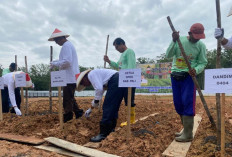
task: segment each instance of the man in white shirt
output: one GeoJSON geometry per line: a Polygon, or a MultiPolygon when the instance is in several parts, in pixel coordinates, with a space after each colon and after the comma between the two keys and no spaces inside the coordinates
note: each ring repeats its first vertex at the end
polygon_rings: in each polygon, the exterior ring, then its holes
{"type": "MultiPolygon", "coordinates": [[[[221,43],[224,48],[227,49],[232,49],[232,37],[228,38],[228,39],[224,37],[224,29],[222,28],[217,28],[216,27],[215,32],[214,34],[216,39],[221,39],[221,43]]],[[[228,15],[229,16],[231,16],[232,14],[232,6],[228,15]]]]}
{"type": "Polygon", "coordinates": [[[114,131],[115,128],[117,123],[118,113],[124,94],[124,92],[128,89],[126,88],[118,87],[119,79],[119,74],[117,71],[109,69],[97,69],[93,70],[87,70],[79,74],[77,80],[77,89],[78,91],[82,91],[85,87],[92,85],[95,91],[95,96],[93,101],[92,102],[92,107],[85,112],[85,117],[89,117],[90,114],[92,109],[91,109],[99,106],[99,102],[102,98],[104,91],[104,87],[107,87],[107,91],[105,97],[103,105],[103,113],[102,118],[100,122],[100,134],[90,139],[91,142],[99,142],[105,139],[110,133],[114,131]]]}
{"type": "Polygon", "coordinates": [[[77,54],[75,49],[71,42],[66,39],[69,35],[57,29],[55,29],[48,41],[54,41],[60,46],[62,46],[59,56],[59,60],[54,61],[50,63],[51,69],[55,67],[59,67],[59,70],[66,70],[67,86],[63,87],[63,98],[64,118],[64,122],[66,122],[72,119],[73,119],[73,112],[74,112],[77,119],[83,115],[83,110],[79,108],[74,97],[76,85],[76,76],[79,72],[80,74],[79,68],[77,54]]]}
{"type": "MultiPolygon", "coordinates": [[[[20,100],[20,103],[16,102],[15,95],[15,75],[17,74],[21,74],[25,72],[19,71],[15,72],[13,72],[6,74],[3,76],[2,76],[4,80],[4,90],[2,90],[2,97],[3,113],[5,113],[9,112],[9,107],[8,98],[10,98],[10,103],[11,101],[12,107],[13,107],[16,114],[16,115],[20,116],[21,114],[21,112],[19,108],[21,102],[20,100]]],[[[26,87],[32,87],[32,83],[30,78],[28,74],[26,72],[26,87]]]]}
{"type": "MultiPolygon", "coordinates": [[[[21,88],[15,88],[15,95],[16,103],[19,109],[20,109],[21,100],[20,89],[21,88]]],[[[8,73],[12,72],[17,71],[16,68],[16,63],[11,63],[9,67],[10,68],[4,69],[3,68],[2,76],[8,73]]],[[[6,86],[4,89],[4,94],[5,92],[4,97],[6,97],[2,99],[6,99],[8,98],[9,107],[11,108],[12,106],[8,93],[8,89],[6,86]]],[[[10,111],[12,112],[10,113],[15,113],[15,110],[14,112],[13,107],[10,111]]],[[[3,110],[7,110],[9,109],[5,109],[3,110]]]]}

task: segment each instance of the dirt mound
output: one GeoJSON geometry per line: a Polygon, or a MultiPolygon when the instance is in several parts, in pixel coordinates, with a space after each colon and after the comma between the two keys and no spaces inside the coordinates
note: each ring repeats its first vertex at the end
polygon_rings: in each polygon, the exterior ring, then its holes
{"type": "MultiPolygon", "coordinates": [[[[126,127],[122,128],[117,131],[110,134],[106,139],[101,142],[99,150],[109,153],[127,157],[132,156],[137,157],[161,156],[162,153],[174,139],[174,133],[181,130],[181,124],[180,119],[174,109],[172,97],[166,96],[156,96],[136,96],[136,120],[154,113],[158,113],[157,115],[148,117],[147,119],[137,122],[131,126],[131,137],[127,142],[126,131],[126,127]]],[[[57,99],[53,99],[53,114],[48,114],[49,108],[49,102],[48,98],[29,98],[29,105],[28,116],[22,117],[17,117],[14,115],[9,113],[4,115],[4,120],[0,122],[0,133],[10,133],[19,135],[32,136],[40,138],[45,138],[51,136],[59,138],[78,144],[83,145],[89,142],[89,139],[99,133],[99,123],[101,119],[102,112],[97,109],[93,110],[90,118],[87,119],[84,117],[70,121],[64,125],[65,130],[61,131],[59,127],[58,108],[58,103],[57,99]]],[[[212,128],[201,104],[199,99],[197,99],[196,109],[196,113],[200,114],[203,118],[189,151],[187,156],[191,157],[196,156],[220,156],[220,152],[217,151],[216,146],[216,131],[212,128]]],[[[0,141],[0,148],[1,156],[27,156],[31,157],[38,156],[63,156],[58,154],[35,149],[30,146],[4,141],[0,141]]],[[[232,156],[232,127],[228,120],[232,119],[232,101],[232,97],[226,97],[226,147],[226,151],[228,155],[232,156]]],[[[77,102],[82,109],[87,110],[90,106],[93,97],[77,97],[77,102]]],[[[123,102],[120,108],[117,126],[119,128],[120,123],[126,121],[126,108],[123,102]]],[[[215,97],[206,97],[210,110],[215,120],[216,120],[215,97]]]]}

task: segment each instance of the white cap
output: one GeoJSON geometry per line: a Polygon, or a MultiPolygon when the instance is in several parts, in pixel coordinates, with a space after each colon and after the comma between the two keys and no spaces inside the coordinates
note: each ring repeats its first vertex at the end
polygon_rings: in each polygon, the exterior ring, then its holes
{"type": "Polygon", "coordinates": [[[232,7],[231,7],[228,15],[227,16],[227,17],[231,15],[232,15],[232,7]]]}
{"type": "Polygon", "coordinates": [[[63,32],[56,28],[48,40],[49,41],[54,41],[54,38],[61,37],[63,36],[67,38],[67,37],[71,36],[63,32]]]}

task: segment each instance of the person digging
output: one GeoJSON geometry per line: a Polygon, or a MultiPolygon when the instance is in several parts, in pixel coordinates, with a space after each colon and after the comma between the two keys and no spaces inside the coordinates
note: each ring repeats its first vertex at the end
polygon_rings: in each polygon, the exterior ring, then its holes
{"type": "Polygon", "coordinates": [[[196,96],[196,88],[194,84],[193,80],[191,76],[195,76],[203,71],[207,64],[206,51],[206,47],[204,43],[199,40],[205,38],[204,30],[204,26],[200,23],[196,23],[191,26],[189,33],[188,31],[189,36],[183,36],[179,37],[179,32],[173,32],[172,37],[173,39],[166,52],[166,58],[173,58],[172,66],[171,71],[171,79],[173,95],[173,100],[176,112],[178,113],[181,118],[182,124],[184,128],[180,133],[176,133],[175,136],[176,136],[175,140],[179,142],[187,142],[192,141],[193,137],[193,132],[192,134],[193,129],[195,112],[196,96]],[[178,38],[180,40],[184,48],[190,64],[192,68],[189,70],[185,61],[182,55],[179,47],[177,42],[178,38]]]}
{"type": "Polygon", "coordinates": [[[88,109],[85,113],[85,117],[89,117],[93,107],[94,108],[95,108],[99,106],[99,102],[102,98],[104,91],[104,87],[108,86],[107,87],[107,90],[103,104],[102,109],[103,107],[103,113],[102,118],[100,122],[100,133],[96,136],[91,138],[90,141],[93,142],[100,142],[106,138],[110,133],[114,131],[117,124],[118,113],[126,88],[118,87],[119,79],[119,74],[117,71],[109,69],[97,69],[93,70],[87,70],[77,75],[77,79],[76,90],[80,92],[81,91],[86,87],[92,85],[95,91],[95,95],[94,99],[91,104],[92,107],[88,109]]]}

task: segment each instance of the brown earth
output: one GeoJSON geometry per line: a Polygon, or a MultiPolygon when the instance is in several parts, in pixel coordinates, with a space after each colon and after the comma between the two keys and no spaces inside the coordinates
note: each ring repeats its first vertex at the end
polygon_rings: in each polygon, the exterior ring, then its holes
{"type": "MultiPolygon", "coordinates": [[[[172,97],[168,96],[141,96],[137,95],[135,101],[137,105],[136,108],[136,119],[155,113],[159,115],[152,116],[144,120],[131,125],[132,136],[127,142],[126,131],[126,127],[123,128],[111,134],[103,141],[101,143],[99,150],[109,153],[125,157],[160,157],[162,153],[174,139],[174,133],[181,130],[180,120],[174,109],[173,104],[172,97]]],[[[58,113],[48,114],[49,106],[48,98],[29,98],[29,115],[25,117],[17,117],[13,114],[4,114],[4,120],[0,122],[0,133],[9,133],[18,135],[31,136],[39,138],[45,138],[51,136],[59,138],[81,145],[83,145],[87,143],[91,137],[97,135],[99,132],[99,123],[102,113],[97,109],[93,111],[89,120],[84,117],[78,119],[74,119],[64,125],[65,130],[61,131],[59,127],[58,113]]],[[[212,128],[205,112],[199,98],[197,98],[196,113],[201,115],[203,119],[200,124],[187,156],[192,157],[198,156],[205,157],[219,157],[221,152],[217,151],[216,138],[216,130],[212,128]]],[[[16,143],[0,140],[0,156],[15,157],[35,157],[39,156],[48,157],[59,157],[63,156],[52,152],[48,152],[34,148],[30,145],[16,143]]],[[[226,97],[226,111],[225,115],[226,135],[226,156],[232,156],[232,125],[228,120],[232,120],[232,97],[226,97]]],[[[94,97],[78,97],[76,100],[82,109],[87,110],[90,106],[91,101],[94,97]]],[[[215,97],[206,97],[206,101],[216,122],[216,112],[215,97]]],[[[120,123],[126,120],[126,108],[123,102],[119,111],[118,128],[120,123]]],[[[58,101],[54,97],[53,102],[53,111],[57,113],[58,107],[58,101]]]]}

